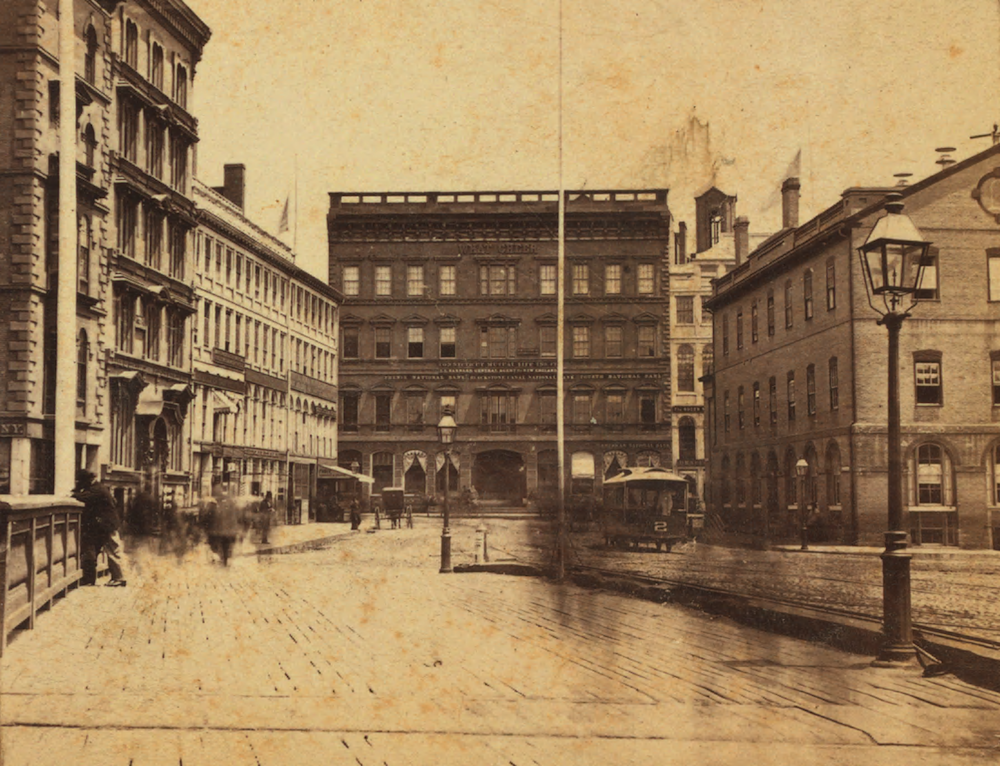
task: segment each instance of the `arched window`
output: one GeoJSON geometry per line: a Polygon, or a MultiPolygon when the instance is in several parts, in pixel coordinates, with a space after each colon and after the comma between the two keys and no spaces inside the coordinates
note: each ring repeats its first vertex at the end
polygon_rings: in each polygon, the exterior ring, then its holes
{"type": "Polygon", "coordinates": [[[150,66],[150,78],[153,85],[162,91],[164,86],[163,75],[163,61],[164,63],[163,48],[158,44],[153,42],[150,66]]]}
{"type": "Polygon", "coordinates": [[[693,392],[695,389],[695,377],[694,350],[692,346],[685,344],[678,347],[677,358],[677,381],[678,391],[685,392],[693,392]]]}
{"type": "Polygon", "coordinates": [[[87,398],[87,382],[88,376],[87,372],[89,356],[89,343],[87,334],[85,330],[81,330],[78,337],[77,352],[77,385],[76,389],[77,407],[85,413],[87,398]]]}
{"type": "Polygon", "coordinates": [[[127,19],[125,31],[125,62],[135,70],[138,65],[138,29],[135,23],[127,19]]]}
{"type": "Polygon", "coordinates": [[[918,445],[911,455],[912,479],[910,484],[911,504],[909,510],[910,534],[914,545],[928,544],[958,545],[958,523],[951,462],[948,453],[938,444],[926,443],[918,445]]]}
{"type": "Polygon", "coordinates": [[[684,416],[679,420],[678,429],[678,456],[679,460],[697,460],[697,449],[696,426],[694,418],[688,416],[684,416]]]}
{"type": "Polygon", "coordinates": [[[97,70],[96,63],[97,59],[98,43],[97,34],[93,25],[89,25],[85,33],[85,40],[86,46],[84,70],[84,76],[86,81],[91,84],[96,84],[97,70]]]}

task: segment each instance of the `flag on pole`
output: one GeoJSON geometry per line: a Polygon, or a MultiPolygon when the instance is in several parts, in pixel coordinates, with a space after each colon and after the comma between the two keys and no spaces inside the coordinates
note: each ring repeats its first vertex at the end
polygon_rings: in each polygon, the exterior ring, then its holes
{"type": "Polygon", "coordinates": [[[774,187],[771,193],[760,209],[766,211],[777,205],[781,200],[781,187],[785,180],[793,177],[798,178],[801,173],[801,147],[797,151],[782,177],[774,187]]]}
{"type": "Polygon", "coordinates": [[[288,231],[290,227],[289,224],[289,212],[290,196],[287,196],[285,202],[279,223],[278,232],[280,234],[288,231]]]}

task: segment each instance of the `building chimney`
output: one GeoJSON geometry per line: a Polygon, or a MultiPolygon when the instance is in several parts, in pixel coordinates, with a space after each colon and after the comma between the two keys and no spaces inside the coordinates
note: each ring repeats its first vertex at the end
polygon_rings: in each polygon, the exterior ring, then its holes
{"type": "Polygon", "coordinates": [[[223,196],[242,210],[244,209],[245,184],[245,176],[246,170],[244,164],[226,164],[224,167],[224,185],[221,192],[223,196]]]}
{"type": "Polygon", "coordinates": [[[736,218],[734,226],[735,260],[737,266],[747,260],[749,253],[749,220],[744,215],[736,218]]]}
{"type": "Polygon", "coordinates": [[[676,261],[679,266],[687,263],[687,229],[686,222],[678,222],[678,231],[676,235],[676,261]]]}
{"type": "Polygon", "coordinates": [[[799,225],[799,197],[800,183],[797,177],[786,178],[782,185],[782,226],[784,229],[795,228],[799,225]]]}

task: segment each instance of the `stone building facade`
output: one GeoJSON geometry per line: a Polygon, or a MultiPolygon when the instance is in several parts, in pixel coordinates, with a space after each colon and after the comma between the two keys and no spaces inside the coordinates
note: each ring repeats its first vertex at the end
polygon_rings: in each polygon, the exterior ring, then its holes
{"type": "MultiPolygon", "coordinates": [[[[716,281],[709,307],[714,313],[715,372],[710,385],[710,507],[729,528],[771,538],[795,537],[804,519],[813,540],[878,544],[886,524],[886,459],[887,333],[868,304],[857,252],[883,210],[888,188],[851,188],[835,204],[802,226],[786,215],[786,227],[757,248],[729,274],[716,281]],[[809,464],[802,480],[794,468],[800,458],[809,464]]],[[[912,543],[986,548],[1000,545],[1000,472],[1000,323],[1000,147],[995,147],[902,189],[906,212],[933,247],[913,316],[903,324],[900,340],[904,497],[912,543]]],[[[786,209],[797,200],[798,184],[785,182],[786,209]]]]}
{"type": "Polygon", "coordinates": [[[214,485],[222,482],[238,495],[272,493],[281,516],[296,522],[314,516],[318,467],[325,462],[335,466],[337,451],[337,352],[339,292],[295,265],[295,253],[287,246],[249,221],[244,215],[245,173],[243,165],[226,165],[224,187],[213,189],[195,180],[194,195],[200,221],[195,240],[196,275],[193,279],[199,317],[193,329],[193,380],[196,392],[192,405],[193,483],[197,494],[208,495],[214,485]]]}
{"type": "MultiPolygon", "coordinates": [[[[332,194],[329,216],[330,281],[345,293],[341,320],[340,463],[346,469],[353,465],[374,478],[373,492],[394,484],[419,495],[441,493],[447,474],[452,488],[475,487],[482,503],[522,507],[531,496],[558,488],[556,441],[556,336],[557,192],[514,192],[484,193],[332,194]],[[436,426],[445,407],[453,408],[459,427],[449,461],[441,451],[436,426]]],[[[565,400],[567,486],[580,495],[600,495],[603,477],[629,464],[671,465],[668,295],[670,218],[666,190],[568,192],[566,205],[565,400]]]]}

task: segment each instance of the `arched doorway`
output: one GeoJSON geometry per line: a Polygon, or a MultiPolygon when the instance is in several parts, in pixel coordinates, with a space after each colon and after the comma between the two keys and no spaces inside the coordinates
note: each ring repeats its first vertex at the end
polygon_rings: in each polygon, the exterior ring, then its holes
{"type": "Polygon", "coordinates": [[[421,451],[413,450],[405,453],[403,458],[404,478],[404,489],[406,493],[421,494],[426,493],[427,467],[427,454],[421,451]]]}
{"type": "Polygon", "coordinates": [[[526,495],[526,475],[523,457],[518,453],[506,450],[492,450],[476,454],[472,470],[472,481],[481,502],[521,506],[526,495]]]}

